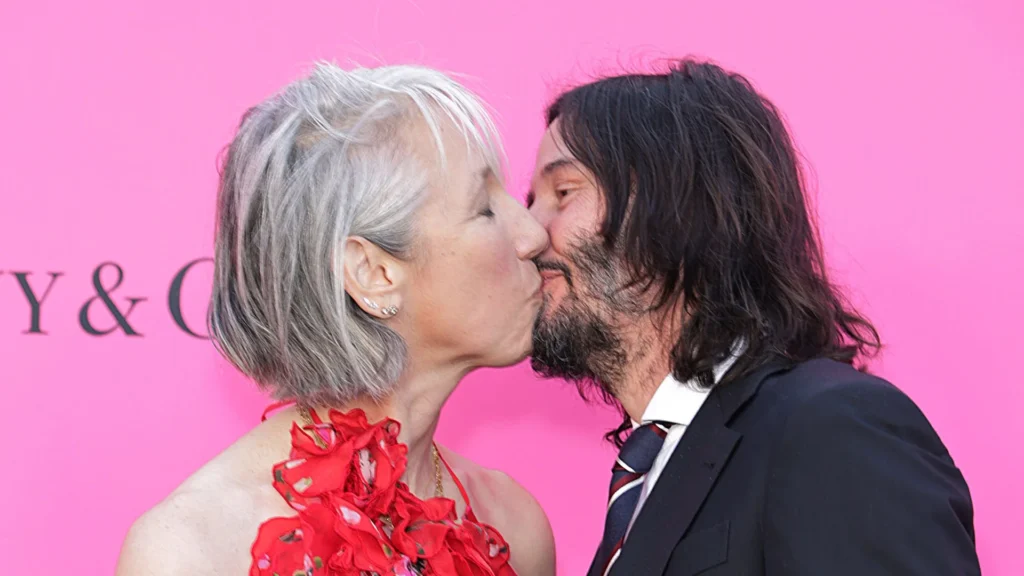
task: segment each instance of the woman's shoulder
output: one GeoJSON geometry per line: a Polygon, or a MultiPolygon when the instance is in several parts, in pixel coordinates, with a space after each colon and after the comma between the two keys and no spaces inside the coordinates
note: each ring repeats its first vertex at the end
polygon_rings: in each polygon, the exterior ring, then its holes
{"type": "Polygon", "coordinates": [[[468,491],[474,513],[480,521],[497,529],[510,545],[512,565],[519,574],[543,575],[554,574],[555,566],[555,555],[553,534],[546,513],[533,495],[505,472],[484,467],[447,449],[443,449],[443,454],[462,481],[468,491]]]}
{"type": "Polygon", "coordinates": [[[181,487],[138,518],[129,529],[123,543],[116,574],[127,576],[167,576],[184,573],[199,574],[212,574],[207,551],[210,543],[205,541],[204,532],[212,519],[208,511],[213,502],[212,496],[201,491],[189,490],[181,487]]]}
{"type": "Polygon", "coordinates": [[[256,482],[254,466],[233,445],[191,475],[169,495],[137,519],[129,529],[123,543],[117,571],[117,575],[150,576],[167,576],[185,573],[202,575],[246,571],[251,560],[249,550],[259,524],[276,513],[289,513],[271,487],[269,465],[261,475],[266,477],[266,481],[256,482]]]}

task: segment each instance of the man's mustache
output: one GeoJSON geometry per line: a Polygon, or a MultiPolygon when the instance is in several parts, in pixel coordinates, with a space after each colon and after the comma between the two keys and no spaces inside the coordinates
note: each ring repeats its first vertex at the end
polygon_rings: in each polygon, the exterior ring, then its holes
{"type": "Polygon", "coordinates": [[[538,258],[533,260],[534,262],[540,272],[547,270],[557,271],[563,275],[567,282],[571,287],[573,284],[572,275],[567,265],[560,262],[544,260],[538,258]]]}

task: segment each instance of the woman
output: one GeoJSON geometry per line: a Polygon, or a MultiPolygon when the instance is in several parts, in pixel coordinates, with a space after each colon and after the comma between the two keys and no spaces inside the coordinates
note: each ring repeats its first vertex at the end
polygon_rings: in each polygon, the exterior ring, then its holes
{"type": "Polygon", "coordinates": [[[219,194],[211,332],[221,351],[233,364],[284,403],[265,415],[265,421],[197,472],[163,502],[140,518],[127,534],[118,575],[218,574],[407,574],[554,575],[553,537],[544,513],[529,494],[504,474],[482,468],[433,442],[440,409],[463,376],[481,366],[510,366],[530,351],[531,328],[541,306],[540,278],[532,259],[548,244],[545,232],[502,187],[499,143],[485,109],[471,93],[437,71],[411,67],[346,70],[319,64],[312,74],[247,113],[228,151],[219,194]]]}

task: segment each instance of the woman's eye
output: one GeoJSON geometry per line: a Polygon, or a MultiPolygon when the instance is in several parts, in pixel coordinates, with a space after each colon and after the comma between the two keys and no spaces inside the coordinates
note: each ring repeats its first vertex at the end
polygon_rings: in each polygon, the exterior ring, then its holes
{"type": "Polygon", "coordinates": [[[556,189],[556,194],[559,199],[562,199],[566,197],[571,191],[571,189],[556,189]]]}
{"type": "Polygon", "coordinates": [[[481,211],[480,215],[488,218],[492,218],[496,215],[495,214],[491,208],[489,206],[482,211],[481,211]]]}

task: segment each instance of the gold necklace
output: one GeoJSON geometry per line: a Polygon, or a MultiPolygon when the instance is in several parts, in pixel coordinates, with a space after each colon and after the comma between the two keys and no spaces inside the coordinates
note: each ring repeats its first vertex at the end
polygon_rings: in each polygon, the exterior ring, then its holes
{"type": "Polygon", "coordinates": [[[432,456],[435,475],[435,497],[441,498],[445,498],[443,486],[442,467],[441,467],[439,451],[435,443],[432,442],[432,456]]]}
{"type": "MultiPolygon", "coordinates": [[[[444,498],[445,496],[443,486],[443,475],[439,451],[435,443],[431,443],[432,454],[432,458],[435,475],[435,497],[444,498]]],[[[317,431],[309,410],[299,408],[298,410],[303,421],[308,427],[314,428],[311,435],[312,439],[321,449],[327,449],[326,443],[317,431]]]]}

